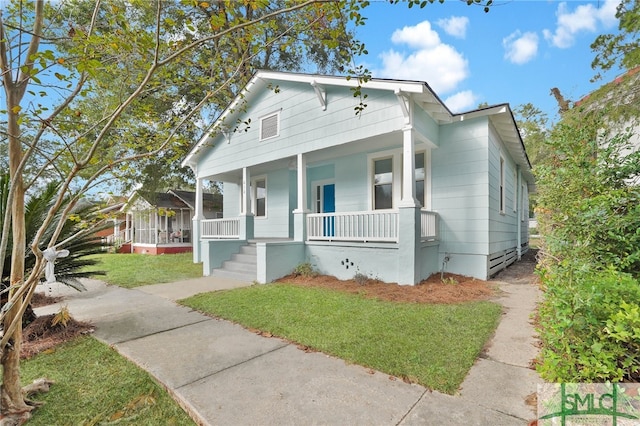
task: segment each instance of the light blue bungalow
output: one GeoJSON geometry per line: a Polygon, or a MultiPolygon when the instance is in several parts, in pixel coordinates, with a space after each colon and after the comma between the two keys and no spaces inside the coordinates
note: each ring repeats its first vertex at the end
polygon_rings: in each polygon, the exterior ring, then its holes
{"type": "Polygon", "coordinates": [[[366,108],[356,115],[359,99],[353,96],[358,81],[342,77],[259,71],[182,162],[192,168],[197,178],[197,195],[202,193],[203,180],[223,182],[223,219],[204,219],[201,198],[196,195],[196,210],[193,220],[194,262],[203,262],[204,275],[218,275],[265,283],[290,273],[298,264],[309,263],[319,272],[347,280],[359,274],[389,282],[412,285],[441,271],[486,279],[515,261],[528,249],[528,194],[534,184],[531,166],[509,105],[505,104],[453,115],[425,82],[373,79],[361,85],[366,108]]]}

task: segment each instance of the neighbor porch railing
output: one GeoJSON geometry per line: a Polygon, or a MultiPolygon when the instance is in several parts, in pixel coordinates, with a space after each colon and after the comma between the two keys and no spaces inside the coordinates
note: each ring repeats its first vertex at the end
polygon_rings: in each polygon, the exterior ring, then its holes
{"type": "Polygon", "coordinates": [[[307,239],[311,241],[348,241],[371,242],[398,242],[399,224],[398,212],[390,211],[364,211],[361,212],[319,213],[307,215],[307,239]]]}
{"type": "Polygon", "coordinates": [[[438,214],[435,212],[425,210],[421,210],[421,218],[420,222],[421,228],[421,240],[438,240],[438,214]]]}
{"type": "Polygon", "coordinates": [[[206,238],[235,239],[239,238],[239,228],[240,218],[226,218],[224,219],[209,219],[201,221],[201,237],[206,238]]]}

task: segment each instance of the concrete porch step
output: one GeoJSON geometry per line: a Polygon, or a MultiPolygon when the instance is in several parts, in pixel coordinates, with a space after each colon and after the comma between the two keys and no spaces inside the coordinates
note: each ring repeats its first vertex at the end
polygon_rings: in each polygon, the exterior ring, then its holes
{"type": "Polygon", "coordinates": [[[235,279],[240,281],[251,282],[255,281],[257,278],[257,261],[256,246],[255,245],[250,245],[242,246],[239,253],[233,254],[231,260],[223,262],[222,267],[213,270],[211,275],[226,278],[235,279]]]}
{"type": "Polygon", "coordinates": [[[231,279],[244,282],[251,283],[257,280],[257,273],[249,273],[245,272],[231,271],[220,268],[219,269],[215,269],[211,272],[211,276],[231,279]]]}

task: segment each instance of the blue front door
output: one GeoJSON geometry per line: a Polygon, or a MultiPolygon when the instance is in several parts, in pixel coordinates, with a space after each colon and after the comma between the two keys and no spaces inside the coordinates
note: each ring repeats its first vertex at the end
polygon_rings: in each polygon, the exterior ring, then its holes
{"type": "MultiPolygon", "coordinates": [[[[323,186],[322,197],[322,213],[335,213],[335,184],[328,184],[323,186]]],[[[323,232],[324,236],[335,236],[335,217],[325,217],[323,225],[323,232]]]]}

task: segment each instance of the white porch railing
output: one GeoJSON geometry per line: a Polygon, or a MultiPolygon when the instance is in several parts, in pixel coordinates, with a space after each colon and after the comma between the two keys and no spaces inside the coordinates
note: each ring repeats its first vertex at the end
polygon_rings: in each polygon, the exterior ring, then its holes
{"type": "Polygon", "coordinates": [[[233,239],[239,238],[239,226],[240,218],[226,218],[224,219],[209,219],[201,221],[201,237],[206,238],[233,239]]]}
{"type": "Polygon", "coordinates": [[[319,213],[307,215],[307,239],[315,241],[349,241],[372,242],[398,242],[399,224],[399,217],[397,212],[389,211],[365,211],[361,212],[319,213]]]}
{"type": "Polygon", "coordinates": [[[421,210],[421,240],[438,240],[438,214],[435,212],[425,210],[421,210]]]}

